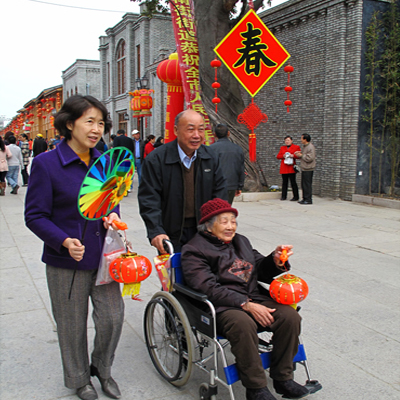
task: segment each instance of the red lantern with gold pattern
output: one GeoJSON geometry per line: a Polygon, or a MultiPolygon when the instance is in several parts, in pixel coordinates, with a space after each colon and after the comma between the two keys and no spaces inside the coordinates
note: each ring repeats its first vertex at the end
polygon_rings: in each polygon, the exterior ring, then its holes
{"type": "Polygon", "coordinates": [[[124,288],[121,296],[130,295],[136,300],[140,290],[140,282],[149,277],[152,271],[152,266],[150,261],[145,257],[133,252],[129,252],[123,254],[112,262],[109,267],[109,272],[112,278],[117,282],[124,283],[124,288]]]}
{"type": "Polygon", "coordinates": [[[279,303],[288,305],[292,305],[295,309],[299,302],[303,301],[307,296],[309,292],[308,286],[306,282],[302,279],[294,275],[290,274],[285,274],[273,280],[270,286],[269,291],[272,298],[279,303]]]}

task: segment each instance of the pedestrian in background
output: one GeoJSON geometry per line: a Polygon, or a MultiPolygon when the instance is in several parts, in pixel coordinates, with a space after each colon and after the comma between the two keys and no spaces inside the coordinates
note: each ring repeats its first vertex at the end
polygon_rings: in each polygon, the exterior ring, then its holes
{"type": "Polygon", "coordinates": [[[47,142],[44,139],[42,134],[37,134],[37,135],[33,143],[32,152],[32,156],[35,157],[42,153],[46,152],[48,148],[47,142]]]}
{"type": "Polygon", "coordinates": [[[28,137],[25,133],[21,133],[20,138],[21,146],[20,146],[23,159],[23,168],[21,169],[21,173],[23,180],[23,187],[28,186],[28,183],[29,175],[27,170],[29,165],[30,159],[30,153],[29,146],[28,137]]]}
{"type": "Polygon", "coordinates": [[[231,205],[235,197],[240,195],[244,184],[245,173],[244,158],[244,154],[242,148],[238,145],[229,140],[230,133],[227,126],[223,124],[218,124],[214,129],[214,133],[218,140],[218,141],[209,147],[218,155],[220,164],[224,175],[227,181],[228,197],[228,201],[231,205]]]}
{"type": "Polygon", "coordinates": [[[314,145],[311,142],[311,136],[308,134],[304,134],[301,136],[302,150],[295,152],[295,156],[301,159],[300,165],[301,171],[301,177],[302,193],[303,199],[298,203],[304,205],[312,205],[312,186],[313,174],[316,164],[316,153],[314,145]]]}
{"type": "Polygon", "coordinates": [[[155,136],[153,135],[149,135],[144,143],[144,147],[143,158],[144,160],[148,154],[149,154],[155,149],[154,144],[156,140],[155,136]]]}
{"type": "Polygon", "coordinates": [[[138,175],[139,185],[141,181],[142,171],[142,165],[141,160],[143,153],[144,150],[142,145],[142,141],[140,137],[140,132],[136,129],[135,128],[132,132],[133,141],[134,147],[134,153],[133,151],[135,162],[135,166],[136,174],[138,175]]]}
{"type": "Polygon", "coordinates": [[[159,147],[164,144],[164,139],[161,135],[160,137],[158,137],[154,144],[155,149],[156,148],[159,147]]]}
{"type": "Polygon", "coordinates": [[[22,155],[20,147],[16,143],[17,141],[15,136],[9,136],[8,141],[9,143],[8,148],[12,155],[8,160],[8,170],[6,178],[8,182],[12,187],[11,194],[17,194],[19,187],[18,182],[19,168],[23,169],[23,162],[22,155]]]}
{"type": "Polygon", "coordinates": [[[282,191],[281,200],[286,200],[287,196],[288,186],[288,181],[290,180],[292,190],[293,194],[291,201],[299,201],[299,194],[298,187],[296,181],[296,172],[294,168],[296,164],[296,157],[294,153],[301,150],[299,146],[293,144],[292,136],[288,135],[284,137],[285,146],[281,147],[276,159],[281,159],[280,172],[282,176],[282,191]]]}
{"type": "Polygon", "coordinates": [[[7,159],[12,157],[11,151],[8,148],[5,144],[5,143],[2,137],[0,135],[0,196],[4,196],[5,195],[6,187],[7,186],[5,180],[8,170],[8,163],[7,159]]]}
{"type": "Polygon", "coordinates": [[[126,134],[125,130],[121,129],[117,131],[117,135],[114,139],[113,142],[113,146],[114,148],[119,147],[123,147],[130,151],[133,155],[134,148],[132,139],[128,138],[126,134]]]}
{"type": "MultiPolygon", "coordinates": [[[[115,282],[99,286],[95,285],[103,245],[107,230],[111,224],[115,230],[114,221],[119,221],[119,207],[114,208],[104,223],[101,219],[88,221],[81,216],[76,204],[81,185],[91,166],[97,161],[101,154],[94,148],[104,132],[107,133],[111,127],[111,122],[108,118],[108,111],[103,104],[92,96],[75,95],[68,98],[54,118],[54,127],[65,137],[54,150],[43,154],[32,161],[32,167],[26,199],[25,220],[27,227],[44,242],[42,261],[46,264],[46,273],[53,313],[56,323],[63,368],[65,385],[71,389],[76,389],[77,396],[83,400],[94,400],[98,397],[89,377],[98,376],[103,392],[110,397],[116,399],[121,396],[118,386],[111,376],[111,369],[122,329],[124,314],[124,304],[121,294],[119,283],[115,282]],[[96,331],[90,365],[88,351],[87,324],[90,298],[93,306],[93,318],[96,331]],[[85,226],[85,244],[81,244],[82,233],[85,226]]],[[[108,168],[109,159],[104,168],[108,168]]]]}

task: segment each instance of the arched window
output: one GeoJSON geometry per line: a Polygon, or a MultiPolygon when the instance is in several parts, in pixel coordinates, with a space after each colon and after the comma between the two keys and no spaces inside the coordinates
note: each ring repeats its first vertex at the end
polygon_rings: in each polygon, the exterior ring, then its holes
{"type": "Polygon", "coordinates": [[[118,94],[122,94],[126,92],[126,62],[125,41],[122,40],[119,44],[117,50],[117,65],[118,87],[118,94]]]}

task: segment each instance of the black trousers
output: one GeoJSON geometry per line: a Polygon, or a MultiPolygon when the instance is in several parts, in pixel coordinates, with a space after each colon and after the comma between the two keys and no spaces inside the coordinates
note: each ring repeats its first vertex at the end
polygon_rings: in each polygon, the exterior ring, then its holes
{"type": "Polygon", "coordinates": [[[28,165],[23,165],[25,166],[21,169],[21,173],[23,180],[23,184],[26,185],[28,184],[29,175],[27,171],[28,165]]]}
{"type": "Polygon", "coordinates": [[[312,187],[313,171],[302,171],[302,176],[301,180],[302,190],[303,200],[307,201],[308,202],[312,202],[312,187]]]}
{"type": "Polygon", "coordinates": [[[291,173],[293,174],[282,174],[282,199],[286,199],[287,195],[288,185],[289,178],[290,182],[293,193],[293,198],[297,200],[299,199],[299,195],[298,186],[296,182],[296,173],[291,173]]]}

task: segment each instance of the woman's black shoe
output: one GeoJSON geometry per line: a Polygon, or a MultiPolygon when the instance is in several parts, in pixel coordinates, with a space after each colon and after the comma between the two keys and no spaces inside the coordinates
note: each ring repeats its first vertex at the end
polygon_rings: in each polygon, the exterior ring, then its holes
{"type": "Polygon", "coordinates": [[[92,385],[90,381],[88,384],[82,387],[78,388],[76,393],[79,398],[83,400],[95,400],[99,398],[95,389],[92,385]]]}
{"type": "Polygon", "coordinates": [[[98,378],[102,388],[103,392],[109,397],[114,399],[118,399],[121,397],[121,393],[116,382],[115,381],[112,377],[105,379],[101,377],[99,372],[97,368],[95,366],[91,365],[90,370],[91,368],[91,376],[95,376],[98,378]]]}

